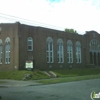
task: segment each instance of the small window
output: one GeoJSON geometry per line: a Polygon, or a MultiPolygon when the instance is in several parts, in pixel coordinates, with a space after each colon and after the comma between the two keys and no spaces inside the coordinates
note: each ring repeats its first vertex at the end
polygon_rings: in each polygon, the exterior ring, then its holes
{"type": "Polygon", "coordinates": [[[8,36],[5,41],[5,64],[10,64],[10,38],[8,36]]]}
{"type": "Polygon", "coordinates": [[[27,41],[28,51],[33,51],[33,39],[30,37],[29,36],[27,41]]]}
{"type": "Polygon", "coordinates": [[[2,40],[0,38],[0,64],[2,64],[2,40]]]}

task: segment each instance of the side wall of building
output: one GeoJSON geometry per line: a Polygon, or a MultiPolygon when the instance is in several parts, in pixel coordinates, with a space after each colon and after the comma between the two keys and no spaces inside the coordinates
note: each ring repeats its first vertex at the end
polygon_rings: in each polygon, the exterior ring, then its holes
{"type": "MultiPolygon", "coordinates": [[[[67,33],[67,32],[50,29],[41,27],[37,27],[21,24],[17,22],[18,23],[10,24],[0,24],[0,28],[2,28],[2,30],[0,32],[0,38],[2,41],[2,64],[0,64],[0,70],[18,70],[25,69],[25,65],[26,61],[33,61],[33,69],[48,70],[54,69],[58,69],[77,68],[82,68],[86,67],[91,66],[91,63],[90,58],[91,60],[90,51],[90,41],[93,40],[93,39],[98,41],[99,44],[100,42],[100,36],[97,32],[93,31],[85,32],[87,33],[83,35],[77,34],[67,33]],[[52,38],[53,48],[53,52],[54,62],[52,63],[47,63],[47,51],[46,53],[47,45],[47,41],[46,41],[48,37],[52,38]],[[57,47],[57,43],[58,39],[60,39],[63,41],[64,61],[65,62],[59,63],[58,62],[57,47]],[[5,63],[5,41],[8,36],[10,39],[10,63],[8,64],[5,63]],[[68,63],[68,56],[67,47],[67,43],[70,39],[71,40],[73,49],[73,63],[68,63]],[[77,41],[80,42],[81,46],[81,63],[77,63],[76,56],[76,43],[77,41]],[[31,37],[33,41],[33,50],[31,51],[28,50],[28,38],[31,37]]],[[[98,62],[99,62],[100,58],[100,50],[98,50],[98,55],[99,56],[94,57],[94,61],[95,60],[97,59],[96,57],[98,57],[98,62]]],[[[100,64],[100,63],[99,63],[96,65],[100,64]]]]}
{"type": "Polygon", "coordinates": [[[84,55],[83,57],[84,53],[82,41],[82,36],[77,34],[72,34],[61,31],[47,29],[45,28],[38,28],[38,32],[39,36],[38,37],[39,41],[38,41],[40,53],[39,51],[39,58],[36,58],[41,60],[39,61],[41,61],[40,64],[37,59],[37,63],[37,64],[39,68],[44,70],[45,69],[51,69],[49,68],[55,69],[70,68],[70,67],[74,68],[78,67],[76,68],[83,68],[84,66],[84,55]],[[46,40],[49,36],[50,37],[53,39],[54,55],[54,63],[47,63],[46,54],[46,40]],[[63,43],[64,51],[64,63],[58,63],[57,54],[57,41],[58,39],[62,39],[64,44],[63,43]],[[73,44],[73,63],[68,63],[68,59],[67,48],[67,41],[70,40],[71,40],[73,44]],[[76,63],[76,51],[75,44],[78,40],[81,44],[82,61],[81,63],[76,63]]]}
{"type": "Polygon", "coordinates": [[[20,33],[19,42],[19,47],[20,45],[19,53],[19,57],[20,69],[25,69],[25,62],[28,60],[33,60],[34,64],[34,68],[37,69],[46,70],[51,69],[55,69],[70,68],[70,67],[74,68],[78,67],[76,68],[81,68],[85,67],[84,56],[83,42],[82,35],[66,33],[66,32],[54,30],[40,27],[36,27],[24,25],[19,25],[19,35],[20,33]],[[53,44],[54,58],[54,62],[52,63],[47,63],[46,52],[46,40],[49,36],[50,37],[53,39],[53,44]],[[58,39],[62,39],[63,40],[64,52],[64,63],[58,63],[57,56],[57,41],[58,39]],[[73,44],[73,63],[68,63],[67,46],[67,41],[70,40],[71,40],[73,44]],[[76,51],[75,44],[78,40],[81,44],[81,59],[82,59],[81,63],[76,63],[76,51]],[[27,41],[28,37],[32,37],[33,41],[33,51],[28,51],[27,48],[27,41]]]}
{"type": "Polygon", "coordinates": [[[2,29],[0,33],[0,38],[2,41],[2,64],[0,64],[0,70],[17,70],[19,66],[19,61],[18,63],[19,55],[19,44],[18,40],[19,42],[18,37],[18,33],[17,35],[18,31],[18,27],[16,22],[15,24],[0,24],[1,29],[2,29]],[[8,36],[10,39],[10,63],[8,64],[5,63],[5,51],[6,53],[5,48],[5,43],[6,45],[5,41],[8,36]]]}

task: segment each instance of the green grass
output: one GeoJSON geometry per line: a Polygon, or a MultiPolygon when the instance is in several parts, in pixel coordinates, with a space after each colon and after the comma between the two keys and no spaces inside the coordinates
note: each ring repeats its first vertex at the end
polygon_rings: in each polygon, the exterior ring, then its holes
{"type": "Polygon", "coordinates": [[[75,68],[77,69],[73,69],[59,70],[54,70],[52,71],[58,75],[58,77],[64,77],[77,76],[91,75],[95,75],[100,74],[100,68],[79,68],[81,69],[75,68]]]}
{"type": "Polygon", "coordinates": [[[81,76],[73,77],[59,78],[49,79],[45,80],[41,80],[37,81],[40,83],[47,84],[52,84],[66,82],[79,81],[83,80],[96,79],[100,78],[100,74],[98,75],[93,75],[81,76]]]}
{"type": "Polygon", "coordinates": [[[22,80],[25,76],[27,74],[31,74],[33,76],[32,79],[41,79],[50,78],[42,72],[40,71],[31,71],[21,70],[19,71],[0,71],[0,79],[9,79],[18,80],[22,80]]]}
{"type": "Polygon", "coordinates": [[[57,74],[58,78],[51,79],[50,80],[48,76],[41,71],[37,70],[31,71],[24,70],[14,71],[0,71],[0,79],[9,79],[18,80],[22,80],[25,76],[27,74],[31,74],[33,76],[31,80],[38,80],[37,83],[38,82],[46,84],[49,84],[63,82],[75,81],[82,80],[92,79],[96,78],[100,78],[100,69],[98,68],[81,68],[79,69],[74,69],[58,70],[53,70],[53,72],[57,74]],[[41,80],[38,79],[43,79],[41,80]],[[45,79],[47,80],[44,80],[45,79]]]}
{"type": "Polygon", "coordinates": [[[37,82],[41,83],[46,84],[51,84],[65,82],[77,81],[84,80],[95,79],[100,78],[100,69],[98,68],[81,68],[79,69],[75,68],[77,69],[73,69],[59,70],[53,70],[53,72],[57,74],[58,78],[56,78],[48,80],[49,79],[45,80],[40,80],[37,82]]]}

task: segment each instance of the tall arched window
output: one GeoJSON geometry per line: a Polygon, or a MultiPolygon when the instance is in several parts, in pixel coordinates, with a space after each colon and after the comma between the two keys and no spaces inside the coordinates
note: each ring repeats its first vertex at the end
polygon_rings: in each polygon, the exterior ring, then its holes
{"type": "Polygon", "coordinates": [[[9,64],[10,62],[10,38],[8,36],[5,41],[5,64],[9,64]]]}
{"type": "Polygon", "coordinates": [[[81,63],[82,59],[81,61],[81,45],[79,41],[77,41],[75,45],[76,47],[76,61],[77,63],[81,63]]]}
{"type": "Polygon", "coordinates": [[[90,51],[95,52],[97,51],[98,53],[100,50],[100,46],[97,40],[94,39],[90,41],[90,51]]]}
{"type": "Polygon", "coordinates": [[[0,38],[0,64],[2,64],[2,40],[0,38]]]}
{"type": "Polygon", "coordinates": [[[95,39],[92,39],[90,42],[90,46],[89,44],[90,48],[90,63],[96,65],[96,66],[100,65],[100,60],[99,62],[100,58],[100,46],[99,42],[95,39]]]}
{"type": "Polygon", "coordinates": [[[58,39],[57,44],[57,53],[58,63],[64,63],[64,52],[63,47],[63,43],[62,39],[58,39]]]}
{"type": "Polygon", "coordinates": [[[73,45],[71,40],[68,40],[67,45],[67,49],[68,59],[68,63],[73,63],[73,45]]]}
{"type": "Polygon", "coordinates": [[[53,48],[53,39],[50,37],[49,36],[46,40],[46,53],[47,59],[47,63],[53,63],[54,61],[53,48]]]}
{"type": "Polygon", "coordinates": [[[30,37],[28,37],[27,44],[28,51],[33,51],[33,39],[30,37]]]}

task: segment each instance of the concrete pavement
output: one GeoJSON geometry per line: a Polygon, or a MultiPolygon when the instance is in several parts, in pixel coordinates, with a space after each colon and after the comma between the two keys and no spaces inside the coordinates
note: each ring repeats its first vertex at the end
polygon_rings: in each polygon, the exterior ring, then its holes
{"type": "MultiPolygon", "coordinates": [[[[96,91],[94,92],[99,93],[100,91],[100,79],[93,79],[91,80],[87,80],[72,82],[68,82],[55,84],[45,85],[32,86],[18,87],[1,87],[0,90],[0,95],[2,98],[2,100],[91,100],[90,95],[92,91],[96,91]]],[[[100,98],[98,99],[99,100],[100,98]]]]}
{"type": "Polygon", "coordinates": [[[13,80],[4,79],[0,79],[0,83],[1,81],[0,86],[1,87],[7,87],[5,86],[9,87],[7,86],[17,87],[19,87],[22,86],[20,87],[24,86],[28,86],[41,85],[41,83],[38,83],[34,80],[23,81],[13,80]]]}

